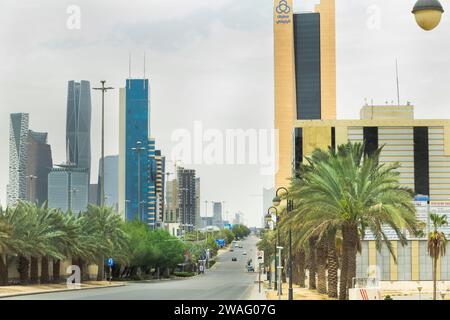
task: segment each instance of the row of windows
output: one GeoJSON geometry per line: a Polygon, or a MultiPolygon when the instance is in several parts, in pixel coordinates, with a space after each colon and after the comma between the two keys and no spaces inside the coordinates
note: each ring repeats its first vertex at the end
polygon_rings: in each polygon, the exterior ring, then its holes
{"type": "MultiPolygon", "coordinates": [[[[428,281],[432,280],[432,259],[429,255],[427,249],[427,241],[419,241],[419,246],[418,261],[413,261],[412,256],[412,247],[410,240],[407,246],[403,246],[397,241],[397,262],[396,266],[397,270],[396,275],[398,281],[412,281],[412,275],[413,265],[419,272],[419,279],[414,280],[428,281]]],[[[386,245],[382,246],[381,252],[376,251],[376,266],[369,266],[369,241],[362,241],[362,252],[357,255],[357,277],[362,278],[373,277],[375,272],[378,279],[382,281],[390,281],[391,280],[391,255],[386,245]]],[[[446,255],[439,260],[439,268],[440,280],[450,281],[450,255],[446,255]]],[[[450,243],[447,250],[450,250],[450,243]]]]}

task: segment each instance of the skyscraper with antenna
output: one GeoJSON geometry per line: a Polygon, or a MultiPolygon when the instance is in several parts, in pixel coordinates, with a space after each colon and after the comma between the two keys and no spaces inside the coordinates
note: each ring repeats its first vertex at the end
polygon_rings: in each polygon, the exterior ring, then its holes
{"type": "Polygon", "coordinates": [[[150,91],[149,80],[146,75],[146,70],[145,53],[144,56],[144,76],[141,80],[133,78],[131,72],[131,64],[132,60],[130,53],[129,60],[129,77],[126,81],[125,87],[120,89],[119,144],[119,212],[124,215],[126,220],[140,220],[152,228],[156,227],[157,218],[156,213],[157,200],[156,193],[156,177],[155,140],[151,138],[150,121],[150,91]]]}

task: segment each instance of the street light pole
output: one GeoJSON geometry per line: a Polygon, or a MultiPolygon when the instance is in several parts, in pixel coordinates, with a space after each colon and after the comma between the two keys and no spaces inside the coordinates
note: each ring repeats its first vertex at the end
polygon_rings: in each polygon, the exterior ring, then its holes
{"type": "MultiPolygon", "coordinates": [[[[289,232],[288,230],[289,236],[289,254],[288,267],[289,283],[288,296],[288,300],[293,300],[293,284],[292,277],[293,273],[292,250],[292,232],[291,225],[289,225],[289,232]]],[[[273,199],[273,203],[275,207],[279,206],[281,202],[280,193],[282,190],[286,194],[287,202],[286,211],[288,215],[289,215],[294,208],[293,201],[293,200],[289,198],[289,193],[286,187],[281,187],[277,189],[275,198],[273,199]]]]}
{"type": "MultiPolygon", "coordinates": [[[[275,246],[274,255],[275,260],[274,265],[274,290],[278,290],[278,285],[277,280],[278,276],[277,263],[277,249],[279,242],[279,229],[277,229],[277,234],[275,246]]],[[[275,210],[276,221],[278,221],[278,211],[276,207],[275,206],[271,206],[273,207],[268,208],[266,219],[268,222],[271,221],[273,222],[272,217],[271,210],[275,210]]]]}
{"type": "Polygon", "coordinates": [[[138,183],[138,215],[140,222],[145,222],[143,220],[141,206],[141,152],[145,151],[145,147],[142,147],[142,143],[141,141],[137,141],[136,143],[136,147],[132,148],[132,151],[136,152],[138,159],[138,179],[137,177],[138,183]]]}
{"type": "Polygon", "coordinates": [[[98,88],[93,88],[93,90],[101,90],[102,92],[102,131],[101,136],[102,134],[101,141],[101,169],[100,186],[101,190],[100,195],[101,197],[100,202],[101,206],[105,206],[105,193],[104,180],[105,174],[104,176],[105,168],[104,162],[105,152],[104,153],[105,145],[104,141],[105,133],[105,113],[104,102],[105,92],[106,92],[115,88],[109,87],[105,87],[106,80],[102,80],[101,83],[102,87],[98,88]]]}

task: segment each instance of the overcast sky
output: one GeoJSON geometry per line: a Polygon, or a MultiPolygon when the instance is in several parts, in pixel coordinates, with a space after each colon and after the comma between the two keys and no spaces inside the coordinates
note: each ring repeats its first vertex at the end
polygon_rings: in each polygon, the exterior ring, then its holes
{"type": "MultiPolygon", "coordinates": [[[[0,142],[4,151],[0,159],[0,203],[5,204],[8,167],[9,113],[27,111],[30,115],[30,128],[36,131],[48,131],[55,164],[65,161],[65,128],[67,80],[89,80],[93,86],[103,79],[116,88],[123,86],[128,75],[128,54],[133,54],[132,77],[143,77],[143,51],[147,52],[147,75],[151,80],[151,133],[164,154],[170,155],[173,145],[171,137],[174,130],[182,128],[193,130],[194,121],[202,121],[204,129],[271,129],[273,125],[273,43],[272,0],[130,0],[126,1],[90,0],[19,0],[0,0],[0,142]],[[81,30],[67,29],[67,7],[77,5],[81,10],[81,30]]],[[[415,0],[337,0],[337,73],[338,119],[357,118],[365,98],[380,104],[396,99],[395,74],[395,58],[399,60],[402,102],[411,101],[416,107],[416,118],[450,118],[450,21],[446,13],[440,26],[432,32],[425,32],[418,28],[411,13],[415,0]]],[[[204,200],[226,201],[225,209],[231,213],[242,211],[251,225],[260,223],[263,212],[261,195],[263,187],[272,187],[273,177],[260,174],[260,167],[256,165],[193,165],[202,181],[202,215],[205,210],[204,200]]],[[[118,154],[118,89],[107,94],[106,155],[118,154]]],[[[93,113],[92,122],[92,164],[95,177],[100,153],[100,93],[92,92],[93,113]]],[[[316,1],[298,0],[294,8],[298,11],[312,10],[316,1]]],[[[444,8],[450,11],[450,1],[442,1],[444,8]]]]}

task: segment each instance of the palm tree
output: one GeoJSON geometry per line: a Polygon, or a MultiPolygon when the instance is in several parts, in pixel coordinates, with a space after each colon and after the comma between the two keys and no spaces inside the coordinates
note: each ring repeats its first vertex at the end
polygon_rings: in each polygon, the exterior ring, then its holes
{"type": "Polygon", "coordinates": [[[96,242],[92,244],[98,245],[96,254],[98,267],[98,271],[97,280],[101,282],[104,278],[104,263],[107,256],[113,256],[115,252],[121,252],[120,249],[126,247],[128,238],[123,228],[123,223],[119,215],[110,207],[100,207],[89,205],[87,212],[83,216],[84,222],[83,227],[85,231],[86,235],[92,235],[91,239],[96,242]]]}
{"type": "Polygon", "coordinates": [[[4,209],[0,208],[0,286],[7,285],[8,279],[8,269],[6,257],[6,252],[9,248],[10,241],[12,232],[11,227],[7,222],[3,214],[3,210],[4,209]]]}
{"type": "Polygon", "coordinates": [[[447,243],[447,239],[444,233],[438,229],[448,224],[447,217],[442,215],[430,214],[430,219],[433,225],[434,230],[429,233],[428,238],[428,252],[433,260],[433,300],[436,300],[437,286],[437,265],[439,258],[445,256],[446,252],[447,243]]]}
{"type": "Polygon", "coordinates": [[[382,147],[369,156],[364,154],[364,145],[349,143],[338,147],[338,150],[316,151],[308,161],[307,169],[300,172],[298,181],[292,184],[291,191],[298,203],[295,207],[292,217],[292,222],[300,225],[301,230],[299,236],[302,243],[313,237],[323,237],[332,230],[338,230],[342,235],[342,254],[340,286],[340,299],[347,299],[348,289],[352,287],[352,281],[356,274],[356,257],[358,248],[367,228],[375,235],[378,250],[384,241],[393,255],[392,247],[382,227],[389,226],[395,231],[402,244],[406,245],[406,236],[401,232],[406,228],[412,235],[417,233],[418,225],[412,200],[413,194],[411,190],[400,186],[399,181],[398,164],[390,165],[380,164],[378,160],[382,147]]]}

